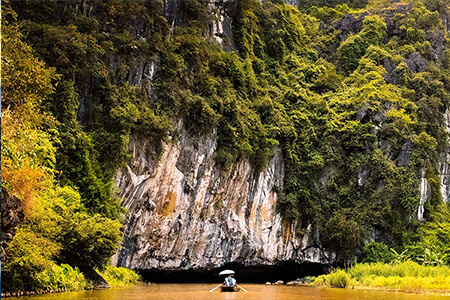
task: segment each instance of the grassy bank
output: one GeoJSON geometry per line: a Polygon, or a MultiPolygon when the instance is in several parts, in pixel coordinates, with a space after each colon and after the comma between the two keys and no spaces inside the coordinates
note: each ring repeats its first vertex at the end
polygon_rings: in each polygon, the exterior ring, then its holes
{"type": "Polygon", "coordinates": [[[423,266],[411,261],[387,264],[383,263],[357,264],[346,270],[339,269],[334,271],[327,275],[320,276],[314,281],[314,285],[319,286],[326,286],[343,288],[351,286],[353,287],[374,288],[395,291],[401,291],[414,293],[431,292],[450,292],[450,267],[446,266],[423,266]]]}
{"type": "Polygon", "coordinates": [[[133,271],[129,269],[118,267],[107,266],[101,271],[97,272],[109,283],[111,287],[118,287],[131,286],[137,284],[140,279],[139,275],[133,271]]]}
{"type": "MultiPolygon", "coordinates": [[[[85,278],[84,274],[77,268],[73,268],[69,265],[65,264],[58,265],[56,264],[52,264],[35,278],[33,291],[24,289],[2,293],[3,296],[16,296],[59,292],[84,290],[93,288],[91,282],[85,278]]],[[[98,273],[108,282],[111,287],[122,287],[135,285],[139,282],[140,278],[138,274],[129,269],[118,267],[107,266],[101,271],[97,270],[98,273]]]]}

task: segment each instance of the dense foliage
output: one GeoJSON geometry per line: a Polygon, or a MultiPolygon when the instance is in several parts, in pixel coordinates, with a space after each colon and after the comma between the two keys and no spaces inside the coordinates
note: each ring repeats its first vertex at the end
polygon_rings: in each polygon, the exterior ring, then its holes
{"type": "Polygon", "coordinates": [[[20,62],[15,68],[33,76],[22,76],[6,67],[4,83],[5,96],[2,129],[2,178],[9,191],[26,201],[41,189],[48,190],[37,197],[36,205],[48,211],[29,216],[41,218],[37,223],[53,222],[65,236],[60,236],[33,223],[23,232],[35,239],[46,238],[54,244],[46,259],[60,253],[61,260],[75,264],[82,261],[102,264],[105,256],[115,249],[117,224],[121,211],[112,189],[112,180],[115,173],[130,157],[128,146],[130,139],[137,136],[151,140],[158,155],[162,150],[162,142],[178,136],[176,124],[181,120],[185,129],[196,134],[216,134],[218,142],[215,158],[217,167],[227,173],[238,159],[249,159],[256,172],[263,171],[277,146],[282,149],[286,170],[283,188],[273,187],[278,194],[278,208],[286,221],[297,224],[297,232],[318,231],[315,242],[320,247],[336,250],[342,260],[360,253],[373,227],[383,233],[382,240],[401,253],[408,246],[431,244],[425,248],[442,256],[449,252],[448,227],[442,228],[441,214],[435,211],[442,205],[438,159],[448,145],[443,114],[449,105],[450,53],[440,14],[446,13],[446,6],[439,1],[415,1],[404,8],[385,1],[370,1],[366,10],[352,10],[365,5],[363,1],[329,7],[314,7],[304,13],[279,1],[237,1],[233,3],[233,41],[227,41],[235,51],[224,52],[209,36],[211,23],[217,17],[206,1],[181,1],[182,13],[175,24],[162,16],[163,1],[97,1],[84,6],[74,1],[11,2],[5,6],[17,12],[17,22],[10,16],[3,17],[6,23],[4,39],[11,39],[10,59],[20,62]],[[420,198],[419,185],[423,176],[431,186],[431,199],[425,205],[426,224],[418,231],[417,210],[420,198]],[[348,13],[355,16],[349,28],[338,27],[337,22],[348,13]],[[100,249],[82,247],[94,240],[105,242],[100,249]],[[137,74],[140,67],[158,70],[140,78],[137,74]],[[84,229],[98,227],[106,239],[84,229]],[[85,250],[79,256],[67,255],[80,247],[85,250]],[[21,114],[30,120],[16,121],[15,114],[21,114]],[[64,212],[75,216],[73,220],[65,220],[64,212]],[[20,53],[27,59],[13,58],[20,53]],[[27,45],[19,31],[25,32],[27,45]]]}
{"type": "Polygon", "coordinates": [[[35,57],[31,48],[23,42],[19,26],[14,23],[16,16],[10,9],[4,7],[2,23],[2,67],[3,84],[1,156],[2,166],[2,189],[20,202],[25,212],[25,221],[17,228],[14,236],[5,251],[6,264],[2,266],[3,281],[2,290],[40,291],[61,289],[70,290],[84,289],[90,285],[77,267],[102,267],[109,262],[109,257],[117,251],[121,234],[119,221],[110,219],[97,213],[89,213],[76,189],[55,180],[57,157],[57,145],[61,143],[57,128],[58,123],[52,115],[41,110],[41,105],[54,95],[53,81],[60,79],[54,68],[47,68],[43,62],[35,57]]]}

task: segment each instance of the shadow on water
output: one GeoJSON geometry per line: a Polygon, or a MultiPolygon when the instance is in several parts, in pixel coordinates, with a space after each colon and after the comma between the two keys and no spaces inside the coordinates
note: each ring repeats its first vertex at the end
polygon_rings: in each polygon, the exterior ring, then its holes
{"type": "Polygon", "coordinates": [[[328,265],[309,263],[304,263],[300,264],[293,262],[284,262],[284,263],[271,266],[247,266],[237,263],[230,263],[218,268],[209,270],[205,269],[189,270],[159,270],[155,269],[145,270],[137,270],[138,272],[146,282],[165,283],[214,283],[222,280],[217,274],[224,269],[231,269],[235,271],[238,282],[255,283],[264,283],[268,281],[273,282],[280,280],[285,282],[300,278],[307,276],[315,276],[324,274],[329,267],[328,265]]]}

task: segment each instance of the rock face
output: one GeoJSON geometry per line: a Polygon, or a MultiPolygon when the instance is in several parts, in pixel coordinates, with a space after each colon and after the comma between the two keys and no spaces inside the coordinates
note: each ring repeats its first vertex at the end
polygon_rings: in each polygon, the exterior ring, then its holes
{"type": "Polygon", "coordinates": [[[343,36],[342,39],[345,40],[350,33],[357,33],[361,31],[363,26],[363,22],[364,18],[369,14],[365,12],[360,15],[360,16],[356,17],[351,14],[347,14],[343,16],[340,20],[336,21],[334,25],[335,29],[341,31],[343,36]]]}
{"type": "MultiPolygon", "coordinates": [[[[443,201],[448,203],[450,200],[450,148],[448,147],[447,146],[445,153],[442,154],[440,161],[440,166],[441,188],[441,193],[443,201]]],[[[450,133],[450,111],[447,109],[444,115],[444,119],[446,124],[446,129],[447,133],[450,133]]]]}
{"type": "Polygon", "coordinates": [[[295,7],[298,7],[300,3],[300,0],[285,0],[284,2],[287,4],[291,5],[295,7]]]}
{"type": "MultiPolygon", "coordinates": [[[[157,155],[156,146],[136,137],[129,142],[132,155],[131,163],[116,175],[116,183],[125,208],[129,211],[124,230],[124,241],[114,260],[116,265],[139,270],[209,270],[235,263],[249,267],[271,267],[287,262],[301,264],[319,264],[325,266],[336,263],[337,255],[322,248],[317,231],[311,224],[301,234],[295,231],[297,224],[285,224],[276,209],[277,191],[282,187],[284,178],[284,166],[281,151],[277,151],[265,170],[257,174],[247,160],[238,160],[229,171],[222,171],[215,165],[214,154],[217,145],[215,135],[194,135],[183,129],[183,124],[179,123],[175,132],[179,132],[179,136],[173,136],[161,155],[157,155]]],[[[216,11],[216,17],[210,27],[210,37],[225,50],[235,51],[232,27],[232,18],[237,2],[229,1],[216,1],[210,3],[211,11],[216,11]]],[[[128,79],[131,83],[141,85],[148,82],[151,95],[151,83],[157,75],[158,57],[144,60],[140,68],[130,74],[128,79]]],[[[445,202],[450,197],[450,150],[440,159],[441,191],[445,202]]],[[[391,146],[387,140],[381,140],[381,149],[400,166],[408,165],[412,150],[412,141],[405,142],[398,157],[392,157],[391,146]]],[[[165,1],[164,14],[171,24],[178,24],[183,21],[183,0],[165,1]]],[[[346,35],[360,31],[365,14],[356,18],[348,14],[334,25],[346,35]]],[[[427,66],[426,60],[417,53],[413,53],[406,62],[412,72],[422,72],[427,66]]],[[[430,186],[424,177],[420,187],[421,195],[417,218],[422,220],[425,201],[430,197],[430,186]]],[[[396,83],[398,75],[390,61],[384,61],[388,82],[396,83]]],[[[386,120],[385,112],[390,109],[392,103],[386,102],[374,119],[378,127],[386,120]]],[[[370,175],[366,166],[361,166],[358,176],[358,183],[362,188],[370,175]]],[[[330,166],[316,183],[323,187],[334,171],[330,166]]],[[[375,223],[370,238],[377,240],[386,234],[378,229],[375,223]]],[[[368,110],[364,104],[357,112],[357,120],[363,120],[368,110]]],[[[442,40],[440,36],[435,36],[436,43],[440,47],[442,40]]],[[[446,111],[446,121],[450,125],[450,113],[446,111]]],[[[290,4],[298,5],[295,0],[290,4]]]]}
{"type": "Polygon", "coordinates": [[[1,258],[1,262],[3,266],[7,259],[5,249],[16,233],[17,227],[19,225],[23,222],[25,217],[24,210],[23,202],[16,198],[8,194],[6,190],[2,187],[1,194],[1,258]]]}
{"type": "Polygon", "coordinates": [[[195,136],[183,132],[178,140],[165,145],[163,155],[157,157],[151,144],[138,139],[131,141],[133,156],[131,165],[118,174],[116,183],[124,200],[123,206],[129,210],[129,216],[125,228],[123,245],[116,257],[117,265],[140,270],[158,269],[173,270],[211,269],[234,261],[243,265],[274,265],[282,261],[307,262],[329,264],[333,262],[336,256],[332,253],[326,253],[319,248],[312,234],[299,235],[293,229],[294,223],[291,227],[283,224],[281,215],[276,210],[277,193],[275,187],[283,185],[284,164],[279,150],[264,171],[256,174],[247,161],[238,161],[229,172],[220,171],[215,165],[213,155],[217,144],[213,135],[195,136]]]}
{"type": "Polygon", "coordinates": [[[418,53],[414,51],[406,61],[406,63],[408,67],[411,71],[416,73],[425,71],[428,65],[427,61],[418,53]]]}
{"type": "MultiPolygon", "coordinates": [[[[247,160],[239,160],[228,173],[216,167],[213,155],[216,148],[215,135],[194,136],[183,130],[182,124],[177,125],[180,135],[164,146],[163,154],[158,157],[154,146],[143,140],[136,138],[129,143],[133,155],[132,162],[117,175],[116,182],[124,207],[130,211],[125,225],[123,245],[114,258],[117,265],[140,270],[189,270],[212,269],[231,263],[237,263],[248,266],[273,266],[283,262],[329,264],[336,262],[336,254],[323,251],[319,246],[318,234],[309,225],[307,233],[300,235],[294,231],[296,224],[285,225],[276,209],[277,192],[283,183],[284,167],[281,151],[278,150],[266,169],[259,173],[255,172],[247,160]]],[[[235,50],[232,27],[232,17],[236,9],[237,1],[214,1],[210,3],[210,10],[216,13],[215,21],[211,24],[210,37],[226,51],[235,50]]],[[[142,62],[142,67],[130,74],[128,80],[134,84],[141,84],[146,79],[151,89],[158,59],[153,57],[149,62],[142,62]]],[[[164,1],[164,14],[171,24],[183,23],[183,1],[164,1]]],[[[291,5],[299,5],[294,0],[291,5]]]]}

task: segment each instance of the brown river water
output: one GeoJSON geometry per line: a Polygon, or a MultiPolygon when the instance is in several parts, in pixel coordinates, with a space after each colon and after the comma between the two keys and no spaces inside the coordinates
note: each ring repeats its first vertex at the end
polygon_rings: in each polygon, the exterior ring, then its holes
{"type": "Polygon", "coordinates": [[[218,288],[216,291],[208,292],[217,285],[211,284],[153,284],[149,285],[142,285],[126,288],[116,288],[104,290],[95,290],[76,292],[71,292],[24,297],[14,298],[7,298],[13,300],[54,300],[58,299],[71,300],[147,300],[183,299],[201,300],[230,299],[267,300],[273,299],[282,300],[342,300],[346,299],[381,300],[449,300],[450,296],[440,295],[419,295],[396,292],[371,291],[354,289],[345,289],[323,288],[291,286],[280,286],[257,284],[241,284],[241,286],[249,292],[240,291],[238,292],[220,292],[218,288]]]}

